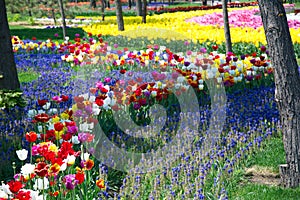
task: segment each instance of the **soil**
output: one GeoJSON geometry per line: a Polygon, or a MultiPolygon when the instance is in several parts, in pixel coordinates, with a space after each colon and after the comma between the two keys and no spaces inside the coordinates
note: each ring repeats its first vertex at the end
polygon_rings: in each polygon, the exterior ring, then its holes
{"type": "Polygon", "coordinates": [[[9,22],[9,25],[18,25],[23,26],[27,28],[37,28],[35,29],[45,28],[47,26],[54,26],[54,23],[52,23],[48,21],[42,22],[44,21],[39,21],[39,23],[37,24],[32,25],[25,21],[20,21],[18,22],[9,22]]]}
{"type": "Polygon", "coordinates": [[[251,183],[264,184],[262,185],[276,186],[280,186],[280,177],[279,173],[276,173],[267,168],[263,167],[260,167],[254,166],[250,168],[247,168],[246,171],[246,176],[249,182],[250,181],[251,183]]]}

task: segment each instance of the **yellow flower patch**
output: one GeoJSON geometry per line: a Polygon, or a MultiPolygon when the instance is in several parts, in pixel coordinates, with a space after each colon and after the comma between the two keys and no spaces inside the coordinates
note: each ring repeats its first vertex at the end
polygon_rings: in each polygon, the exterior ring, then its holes
{"type": "MultiPolygon", "coordinates": [[[[94,35],[100,34],[105,35],[123,35],[132,38],[143,37],[147,37],[148,39],[165,38],[167,42],[173,40],[179,40],[177,39],[204,42],[208,40],[215,42],[218,44],[224,43],[225,39],[223,27],[215,26],[202,26],[198,24],[185,22],[185,20],[193,17],[222,12],[221,8],[213,10],[203,10],[187,12],[165,13],[160,15],[148,16],[146,25],[141,22],[142,18],[140,17],[124,17],[125,31],[121,32],[116,28],[118,28],[115,16],[106,17],[106,21],[83,27],[86,32],[90,32],[94,35]]],[[[242,42],[251,42],[257,45],[260,43],[267,44],[263,27],[255,29],[251,28],[231,27],[231,38],[233,43],[242,42]]],[[[300,43],[300,29],[291,29],[291,35],[294,43],[300,43]]],[[[233,10],[249,9],[258,8],[256,7],[246,7],[244,8],[229,8],[229,12],[233,10]]],[[[92,19],[100,19],[100,17],[92,17],[92,19]]],[[[77,19],[81,19],[85,17],[78,16],[77,19]]]]}

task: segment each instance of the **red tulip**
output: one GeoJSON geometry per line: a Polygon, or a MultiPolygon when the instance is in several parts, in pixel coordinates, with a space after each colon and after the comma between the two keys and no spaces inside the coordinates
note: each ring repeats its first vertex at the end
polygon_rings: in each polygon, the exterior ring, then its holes
{"type": "Polygon", "coordinates": [[[72,138],[72,134],[68,133],[64,134],[63,133],[62,138],[65,142],[66,141],[70,140],[72,138]]]}
{"type": "Polygon", "coordinates": [[[126,72],[126,70],[125,69],[121,69],[120,72],[121,74],[125,74],[126,72]]]}
{"type": "Polygon", "coordinates": [[[103,106],[104,102],[102,99],[96,98],[95,103],[99,106],[103,106]]]}
{"type": "Polygon", "coordinates": [[[13,180],[7,183],[9,186],[9,190],[13,193],[17,193],[20,189],[24,187],[24,185],[19,181],[15,181],[13,180]]]}
{"type": "Polygon", "coordinates": [[[105,188],[105,183],[103,179],[100,179],[96,181],[96,185],[101,189],[105,188]]]}
{"type": "Polygon", "coordinates": [[[215,52],[218,48],[218,45],[213,45],[212,47],[215,52]]]}
{"type": "Polygon", "coordinates": [[[25,136],[25,137],[28,142],[32,142],[31,143],[36,141],[37,139],[37,133],[33,131],[29,132],[27,132],[25,136]]]}
{"type": "Polygon", "coordinates": [[[38,103],[39,106],[43,106],[49,101],[45,99],[44,100],[40,100],[39,98],[38,103]]]}
{"type": "Polygon", "coordinates": [[[45,177],[48,173],[49,166],[44,162],[39,162],[36,167],[35,169],[35,173],[39,176],[41,177],[45,177]]]}
{"type": "Polygon", "coordinates": [[[85,162],[85,166],[86,170],[91,170],[92,169],[94,165],[94,161],[90,159],[85,162]]]}
{"type": "Polygon", "coordinates": [[[62,101],[64,102],[68,101],[69,97],[65,95],[61,95],[62,101]]]}
{"type": "Polygon", "coordinates": [[[78,180],[78,184],[82,184],[84,181],[84,173],[82,172],[77,172],[75,175],[75,179],[78,180]]]}
{"type": "Polygon", "coordinates": [[[54,124],[54,129],[57,131],[59,131],[63,130],[64,126],[64,124],[60,122],[58,122],[54,124]]]}
{"type": "Polygon", "coordinates": [[[34,117],[35,120],[39,122],[46,123],[50,120],[50,116],[45,113],[41,113],[43,114],[39,114],[34,117]]]}

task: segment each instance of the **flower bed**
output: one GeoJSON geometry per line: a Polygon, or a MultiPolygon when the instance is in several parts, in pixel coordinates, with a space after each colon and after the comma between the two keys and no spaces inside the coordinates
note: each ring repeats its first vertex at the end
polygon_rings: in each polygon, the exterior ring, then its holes
{"type": "MultiPolygon", "coordinates": [[[[131,38],[137,38],[137,29],[148,29],[154,31],[167,30],[168,33],[164,34],[164,36],[167,40],[178,39],[171,34],[174,32],[181,33],[183,39],[201,43],[208,41],[214,42],[219,45],[225,41],[223,28],[218,25],[209,25],[201,26],[196,23],[188,23],[185,21],[196,16],[200,17],[206,15],[211,16],[209,15],[220,16],[213,13],[220,13],[220,10],[209,10],[205,11],[178,12],[176,15],[166,13],[161,15],[148,16],[147,20],[147,24],[142,24],[139,17],[124,17],[125,28],[126,32],[121,32],[117,30],[116,17],[107,17],[106,22],[96,23],[82,28],[87,32],[91,33],[94,35],[102,34],[103,35],[122,35],[131,38]]],[[[262,44],[266,44],[266,42],[263,28],[258,25],[255,25],[256,29],[248,26],[244,27],[231,27],[231,39],[233,43],[245,42],[246,43],[253,43],[257,46],[262,44]]],[[[294,43],[299,43],[299,36],[298,21],[292,20],[288,23],[291,25],[290,31],[292,39],[294,43]]],[[[237,9],[232,7],[229,12],[239,10],[245,14],[250,15],[254,14],[255,8],[253,12],[248,8],[237,9]]],[[[146,31],[139,31],[145,33],[142,37],[147,37],[152,40],[154,35],[146,31]]],[[[78,16],[78,18],[84,19],[85,17],[78,16]]],[[[97,19],[96,17],[91,19],[97,19]]]]}
{"type": "Polygon", "coordinates": [[[6,117],[9,113],[1,113],[3,117],[1,128],[4,132],[5,141],[18,141],[17,145],[2,153],[12,154],[15,150],[25,149],[17,152],[21,162],[11,158],[17,164],[14,179],[6,182],[0,188],[0,197],[6,198],[35,197],[51,199],[64,198],[84,198],[91,199],[98,196],[129,198],[139,194],[140,199],[173,197],[180,198],[203,198],[208,194],[204,191],[210,191],[215,195],[226,199],[227,195],[221,188],[227,186],[224,182],[241,162],[241,158],[250,153],[254,146],[259,147],[262,141],[276,133],[278,114],[274,101],[273,70],[266,48],[262,46],[259,51],[250,55],[220,54],[218,45],[212,45],[212,51],[202,48],[180,52],[173,51],[166,47],[152,44],[143,49],[119,48],[117,43],[111,46],[100,36],[87,35],[85,40],[77,35],[74,43],[68,40],[61,44],[54,42],[22,41],[16,37],[12,37],[19,72],[32,70],[40,75],[37,80],[22,84],[22,89],[28,104],[22,112],[26,113],[18,119],[6,117]],[[193,135],[195,147],[186,152],[183,144],[179,151],[170,152],[170,157],[178,157],[169,167],[160,161],[155,166],[161,169],[158,171],[145,173],[134,167],[128,171],[124,180],[117,176],[109,177],[105,168],[98,168],[98,163],[110,166],[109,171],[115,172],[103,155],[109,155],[114,150],[100,151],[103,141],[110,140],[120,148],[139,153],[145,153],[168,144],[181,131],[185,133],[187,128],[191,128],[188,123],[182,123],[180,98],[192,93],[196,93],[196,101],[188,101],[187,105],[191,108],[199,107],[199,115],[192,113],[189,117],[200,120],[198,126],[200,131],[193,135]],[[209,83],[210,79],[217,90],[224,84],[228,100],[218,105],[219,110],[227,114],[223,130],[217,137],[216,147],[207,149],[200,155],[201,149],[207,138],[210,117],[213,109],[209,93],[209,83]],[[156,126],[149,132],[155,140],[147,138],[141,139],[118,127],[113,117],[115,112],[127,129],[133,128],[125,116],[126,112],[135,124],[146,125],[154,120],[156,126]],[[153,119],[149,114],[155,103],[166,108],[166,126],[160,127],[161,120],[164,116],[153,119]],[[214,178],[219,190],[211,186],[208,180],[214,178]],[[94,129],[100,126],[104,131],[102,135],[94,134],[99,132],[94,129]],[[111,186],[118,187],[114,195],[111,186]],[[22,135],[24,140],[15,140],[22,135]],[[12,126],[17,122],[20,126],[12,126]]]}
{"type": "MultiPolygon", "coordinates": [[[[263,26],[261,18],[259,14],[259,9],[253,9],[249,10],[236,10],[229,13],[229,23],[231,27],[238,27],[245,28],[249,27],[255,29],[260,28],[263,26]]],[[[216,25],[221,27],[225,25],[224,24],[223,20],[222,13],[212,13],[214,14],[203,15],[205,16],[196,17],[186,20],[187,22],[196,23],[202,26],[216,25]]],[[[288,23],[289,27],[294,29],[298,29],[300,25],[300,20],[290,19],[288,14],[288,23]]]]}
{"type": "MultiPolygon", "coordinates": [[[[219,9],[222,9],[222,4],[217,4],[219,5],[209,6],[199,6],[179,7],[172,8],[158,7],[148,9],[148,10],[152,11],[156,11],[153,13],[158,14],[166,13],[181,12],[185,12],[201,10],[219,9]]],[[[256,2],[245,2],[239,3],[235,2],[231,2],[227,4],[229,8],[242,7],[256,6],[259,4],[256,2]]]]}

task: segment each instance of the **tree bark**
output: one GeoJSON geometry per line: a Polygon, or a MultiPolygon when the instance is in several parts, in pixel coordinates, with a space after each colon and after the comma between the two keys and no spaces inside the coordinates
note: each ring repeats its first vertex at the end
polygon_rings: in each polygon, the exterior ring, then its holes
{"type": "Polygon", "coordinates": [[[9,90],[15,90],[20,88],[20,84],[18,79],[16,65],[13,52],[12,47],[11,37],[9,28],[8,23],[6,11],[5,2],[4,0],[0,0],[0,56],[0,90],[4,89],[9,90]]]}
{"type": "Polygon", "coordinates": [[[132,1],[130,0],[128,0],[128,7],[130,11],[132,7],[132,1]]]}
{"type": "Polygon", "coordinates": [[[32,17],[32,15],[31,8],[32,10],[31,1],[29,0],[27,0],[28,8],[28,13],[29,17],[32,17]]]}
{"type": "Polygon", "coordinates": [[[101,7],[102,17],[102,21],[106,20],[105,19],[105,0],[101,0],[101,7]]]}
{"type": "Polygon", "coordinates": [[[55,16],[55,12],[53,8],[51,10],[52,17],[54,21],[54,26],[58,25],[57,24],[56,17],[55,16]]]}
{"type": "Polygon", "coordinates": [[[287,165],[281,165],[281,169],[280,169],[282,181],[282,185],[286,187],[290,187],[294,188],[299,186],[300,180],[300,102],[300,75],[298,71],[298,67],[291,37],[284,8],[281,0],[258,0],[260,10],[271,59],[272,63],[274,66],[274,76],[276,89],[275,92],[275,96],[280,114],[280,118],[282,127],[283,139],[287,165]]]}
{"type": "Polygon", "coordinates": [[[224,28],[225,40],[226,50],[227,54],[228,52],[232,52],[232,45],[230,31],[228,16],[227,1],[228,0],[222,0],[223,19],[224,21],[224,28]]]}
{"type": "Polygon", "coordinates": [[[90,0],[90,7],[94,9],[96,8],[96,0],[90,0]]]}
{"type": "Polygon", "coordinates": [[[147,0],[143,0],[143,10],[142,23],[146,23],[147,9],[147,0]]]}
{"type": "Polygon", "coordinates": [[[137,16],[142,16],[142,1],[140,0],[136,0],[136,8],[137,16]]]}
{"type": "Polygon", "coordinates": [[[65,14],[63,5],[63,1],[62,0],[58,0],[61,14],[62,20],[63,37],[65,38],[67,34],[66,27],[65,14]]]}
{"type": "Polygon", "coordinates": [[[116,0],[115,2],[116,6],[116,13],[117,19],[118,29],[119,31],[123,31],[125,30],[124,27],[124,23],[122,11],[122,7],[121,2],[120,0],[116,0]]]}

